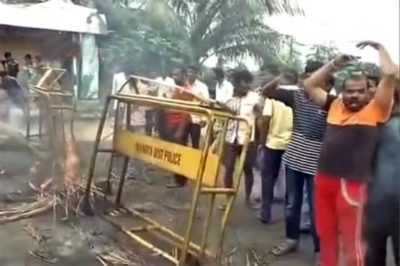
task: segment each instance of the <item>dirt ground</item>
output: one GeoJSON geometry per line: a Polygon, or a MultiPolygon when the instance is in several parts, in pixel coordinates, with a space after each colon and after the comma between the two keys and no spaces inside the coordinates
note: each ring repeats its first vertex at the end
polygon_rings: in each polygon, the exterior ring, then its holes
{"type": "MultiPolygon", "coordinates": [[[[55,212],[25,220],[0,225],[0,266],[28,266],[51,265],[65,266],[72,265],[78,266],[103,265],[95,258],[99,254],[105,254],[111,249],[118,249],[130,252],[130,260],[136,265],[171,265],[153,253],[143,249],[134,242],[117,231],[97,216],[90,217],[86,216],[73,217],[67,222],[60,221],[64,211],[60,207],[55,212]],[[40,253],[48,262],[31,255],[40,253]]],[[[310,236],[303,235],[300,251],[294,254],[281,258],[277,258],[269,254],[270,249],[284,238],[283,205],[278,204],[273,207],[273,216],[276,222],[271,225],[263,225],[256,218],[256,212],[245,205],[241,189],[229,222],[225,243],[225,256],[231,253],[234,266],[246,265],[249,254],[255,254],[262,262],[258,265],[283,266],[287,265],[310,266],[315,264],[310,236]]],[[[192,186],[176,190],[167,189],[165,185],[172,175],[155,169],[145,176],[138,175],[133,179],[128,179],[124,190],[123,201],[126,206],[139,210],[177,231],[182,233],[188,212],[188,207],[192,186]]],[[[23,151],[8,151],[2,150],[0,157],[0,168],[6,168],[10,176],[0,176],[0,210],[7,206],[18,206],[25,202],[34,200],[34,194],[28,185],[29,175],[29,168],[35,160],[31,155],[23,151]]],[[[97,119],[85,119],[76,122],[76,134],[83,160],[82,174],[87,175],[88,160],[92,152],[92,144],[97,127],[97,119]]],[[[195,222],[194,239],[199,239],[204,215],[207,209],[206,200],[202,199],[195,222]]],[[[96,182],[101,182],[104,178],[106,169],[107,157],[100,156],[96,173],[96,182]]],[[[254,196],[258,198],[260,187],[259,176],[257,176],[254,196]]],[[[125,227],[137,225],[137,222],[123,218],[125,227]]],[[[220,218],[221,212],[216,209],[213,216],[215,219],[220,218]]],[[[217,233],[216,229],[211,229],[210,240],[217,233]]],[[[113,181],[113,189],[115,192],[117,184],[113,181]]],[[[215,245],[215,241],[210,241],[211,248],[215,245]]],[[[118,165],[114,170],[118,176],[118,165]]],[[[98,212],[103,212],[100,206],[98,212]]]]}

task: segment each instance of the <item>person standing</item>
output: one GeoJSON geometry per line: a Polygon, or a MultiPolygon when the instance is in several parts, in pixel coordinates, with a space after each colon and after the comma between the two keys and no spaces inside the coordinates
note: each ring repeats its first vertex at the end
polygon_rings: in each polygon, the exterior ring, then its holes
{"type": "Polygon", "coordinates": [[[34,77],[35,73],[33,65],[33,60],[31,54],[26,54],[24,57],[25,62],[22,68],[22,72],[21,70],[18,75],[18,79],[19,83],[23,89],[24,89],[27,94],[29,93],[30,85],[31,82],[33,77],[34,77]]]}
{"type": "MultiPolygon", "coordinates": [[[[126,90],[126,87],[123,87],[127,81],[128,77],[128,72],[127,70],[123,71],[122,70],[113,75],[113,79],[111,91],[111,96],[114,95],[119,92],[120,89],[126,90]]],[[[114,121],[116,111],[117,107],[117,101],[113,101],[112,103],[111,120],[114,121]]]]}
{"type": "MultiPolygon", "coordinates": [[[[167,109],[165,110],[158,110],[158,124],[160,137],[164,140],[182,145],[187,145],[189,136],[189,126],[191,122],[191,118],[189,114],[178,110],[167,109]]],[[[172,78],[175,83],[175,85],[186,89],[191,91],[191,86],[188,86],[186,69],[182,67],[175,67],[172,72],[172,78]]],[[[170,91],[170,95],[172,99],[187,101],[193,101],[194,97],[192,94],[178,88],[176,88],[170,91]]],[[[175,174],[174,181],[167,185],[168,188],[175,188],[184,187],[187,182],[187,178],[181,175],[175,174]]]]}
{"type": "Polygon", "coordinates": [[[304,87],[315,103],[328,111],[327,128],[321,151],[315,184],[316,202],[316,220],[318,232],[321,242],[321,253],[320,262],[322,266],[338,266],[339,252],[339,246],[343,246],[347,266],[353,266],[364,265],[364,253],[361,233],[363,205],[365,201],[365,191],[368,180],[372,177],[373,163],[379,135],[378,124],[386,122],[390,115],[394,91],[394,77],[397,70],[385,48],[381,44],[373,42],[363,42],[356,45],[360,48],[370,46],[379,52],[380,63],[383,76],[373,97],[369,90],[368,77],[362,70],[356,67],[343,68],[353,61],[353,57],[345,55],[338,56],[304,81],[304,87]],[[346,74],[342,83],[342,98],[329,95],[322,87],[325,79],[340,69],[346,74]],[[343,242],[339,245],[339,231],[343,242]]]}
{"type": "MultiPolygon", "coordinates": [[[[244,165],[245,187],[245,201],[249,206],[251,203],[251,196],[254,180],[253,170],[256,152],[254,140],[255,140],[255,115],[261,99],[257,93],[251,91],[251,85],[254,79],[252,74],[248,70],[236,71],[232,76],[234,89],[233,96],[227,100],[226,105],[237,115],[247,118],[252,128],[250,143],[247,151],[244,165]]],[[[225,145],[223,157],[223,163],[225,167],[224,180],[224,186],[227,188],[232,188],[234,183],[233,176],[237,159],[241,154],[246,136],[245,134],[246,126],[243,122],[230,122],[225,140],[225,145]]]]}
{"type": "Polygon", "coordinates": [[[11,52],[6,52],[4,55],[4,60],[1,62],[3,66],[4,71],[7,72],[8,76],[15,78],[17,78],[19,71],[19,65],[17,61],[16,62],[12,56],[11,52]]]}
{"type": "MultiPolygon", "coordinates": [[[[326,118],[327,112],[321,109],[320,106],[314,103],[307,92],[302,87],[296,90],[276,89],[277,84],[272,86],[268,86],[263,89],[263,94],[267,97],[283,102],[293,110],[293,129],[290,141],[283,156],[283,162],[286,166],[285,170],[286,180],[285,211],[286,240],[272,249],[272,253],[277,256],[281,256],[298,250],[300,234],[300,226],[303,202],[304,186],[307,192],[308,203],[310,207],[311,229],[314,245],[314,252],[319,253],[319,240],[315,229],[313,201],[314,197],[313,185],[314,181],[314,176],[317,172],[318,160],[326,125],[326,118]]],[[[306,65],[303,77],[307,77],[320,68],[324,63],[316,61],[308,61],[306,65]]],[[[328,91],[330,88],[326,85],[323,87],[328,91]]]]}
{"type": "MultiPolygon", "coordinates": [[[[188,86],[191,86],[191,91],[202,98],[206,99],[210,98],[208,89],[207,85],[202,82],[198,80],[198,68],[192,65],[187,67],[188,86]]],[[[205,126],[205,120],[200,117],[192,114],[191,118],[191,122],[189,126],[189,134],[192,146],[197,149],[200,147],[201,128],[205,126]]]]}
{"type": "MultiPolygon", "coordinates": [[[[4,90],[11,101],[11,102],[23,111],[24,115],[24,117],[26,117],[28,100],[27,96],[19,84],[16,78],[12,77],[13,76],[8,75],[8,73],[4,71],[0,71],[0,89],[4,90]]],[[[8,111],[6,111],[4,116],[8,116],[8,111]]]]}
{"type": "MultiPolygon", "coordinates": [[[[257,122],[257,126],[259,133],[259,140],[260,142],[258,148],[261,153],[257,153],[262,157],[261,175],[262,185],[262,197],[261,212],[259,218],[262,223],[271,223],[271,206],[273,202],[274,194],[274,187],[279,175],[283,154],[289,142],[292,131],[292,126],[293,120],[292,109],[281,102],[272,99],[266,98],[265,101],[262,116],[257,122]]],[[[297,77],[293,82],[297,85],[297,77]]]]}
{"type": "Polygon", "coordinates": [[[216,82],[215,93],[215,99],[217,102],[226,103],[226,101],[230,99],[233,95],[234,89],[233,85],[227,80],[226,80],[224,71],[220,68],[214,68],[213,70],[215,77],[216,82]]]}
{"type": "Polygon", "coordinates": [[[365,222],[364,235],[366,242],[366,257],[365,266],[386,266],[387,250],[387,242],[390,237],[392,244],[395,265],[400,266],[400,168],[400,154],[398,150],[400,146],[400,89],[399,85],[395,93],[394,104],[389,121],[380,127],[380,134],[375,165],[374,177],[370,182],[368,192],[368,196],[365,208],[365,222]]]}

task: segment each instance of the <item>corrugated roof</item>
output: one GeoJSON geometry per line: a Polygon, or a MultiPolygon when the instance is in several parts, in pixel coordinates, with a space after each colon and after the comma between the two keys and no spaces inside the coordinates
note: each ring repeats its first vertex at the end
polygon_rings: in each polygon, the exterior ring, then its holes
{"type": "Polygon", "coordinates": [[[74,4],[68,0],[50,0],[46,2],[35,4],[4,4],[0,3],[0,25],[5,25],[19,27],[42,29],[71,32],[98,34],[107,34],[107,25],[105,16],[103,14],[99,14],[96,9],[89,8],[74,4]]]}

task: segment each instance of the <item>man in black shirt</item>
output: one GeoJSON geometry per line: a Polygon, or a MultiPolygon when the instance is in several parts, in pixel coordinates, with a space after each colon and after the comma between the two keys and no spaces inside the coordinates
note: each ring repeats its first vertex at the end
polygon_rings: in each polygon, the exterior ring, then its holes
{"type": "Polygon", "coordinates": [[[11,99],[12,103],[16,105],[23,110],[24,114],[25,114],[26,109],[27,105],[27,98],[23,90],[19,84],[16,78],[11,76],[6,72],[4,71],[0,71],[0,89],[5,91],[10,99],[11,99]]]}
{"type": "Polygon", "coordinates": [[[11,76],[15,78],[18,76],[19,70],[19,65],[13,58],[11,53],[10,52],[6,52],[4,55],[4,60],[1,62],[5,71],[7,72],[9,76],[11,76]]]}

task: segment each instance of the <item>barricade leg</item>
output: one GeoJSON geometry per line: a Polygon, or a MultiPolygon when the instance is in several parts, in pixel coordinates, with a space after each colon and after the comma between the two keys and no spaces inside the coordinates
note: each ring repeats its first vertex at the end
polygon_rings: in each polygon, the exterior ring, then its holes
{"type": "MultiPolygon", "coordinates": [[[[189,215],[188,224],[186,231],[184,242],[182,248],[182,253],[181,257],[179,261],[179,265],[183,265],[186,261],[189,245],[191,241],[192,230],[200,194],[201,193],[202,183],[203,176],[206,164],[208,152],[209,150],[213,125],[213,122],[209,122],[207,130],[205,142],[200,162],[199,171],[198,170],[196,185],[193,196],[189,215]]],[[[202,250],[199,251],[202,253],[202,250]]]]}
{"type": "Polygon", "coordinates": [[[123,188],[125,182],[128,165],[129,161],[129,157],[127,156],[124,157],[124,159],[121,174],[120,179],[119,186],[116,198],[116,205],[120,205],[121,203],[122,194],[123,188]]]}
{"type": "Polygon", "coordinates": [[[92,181],[93,183],[95,165],[100,142],[105,123],[107,116],[107,112],[111,101],[111,97],[106,98],[106,102],[102,112],[102,115],[99,123],[99,127],[97,132],[95,141],[93,149],[93,153],[92,156],[90,160],[88,176],[87,185],[86,184],[85,194],[83,202],[83,212],[88,215],[93,213],[93,209],[91,208],[89,200],[90,196],[92,181]]]}

